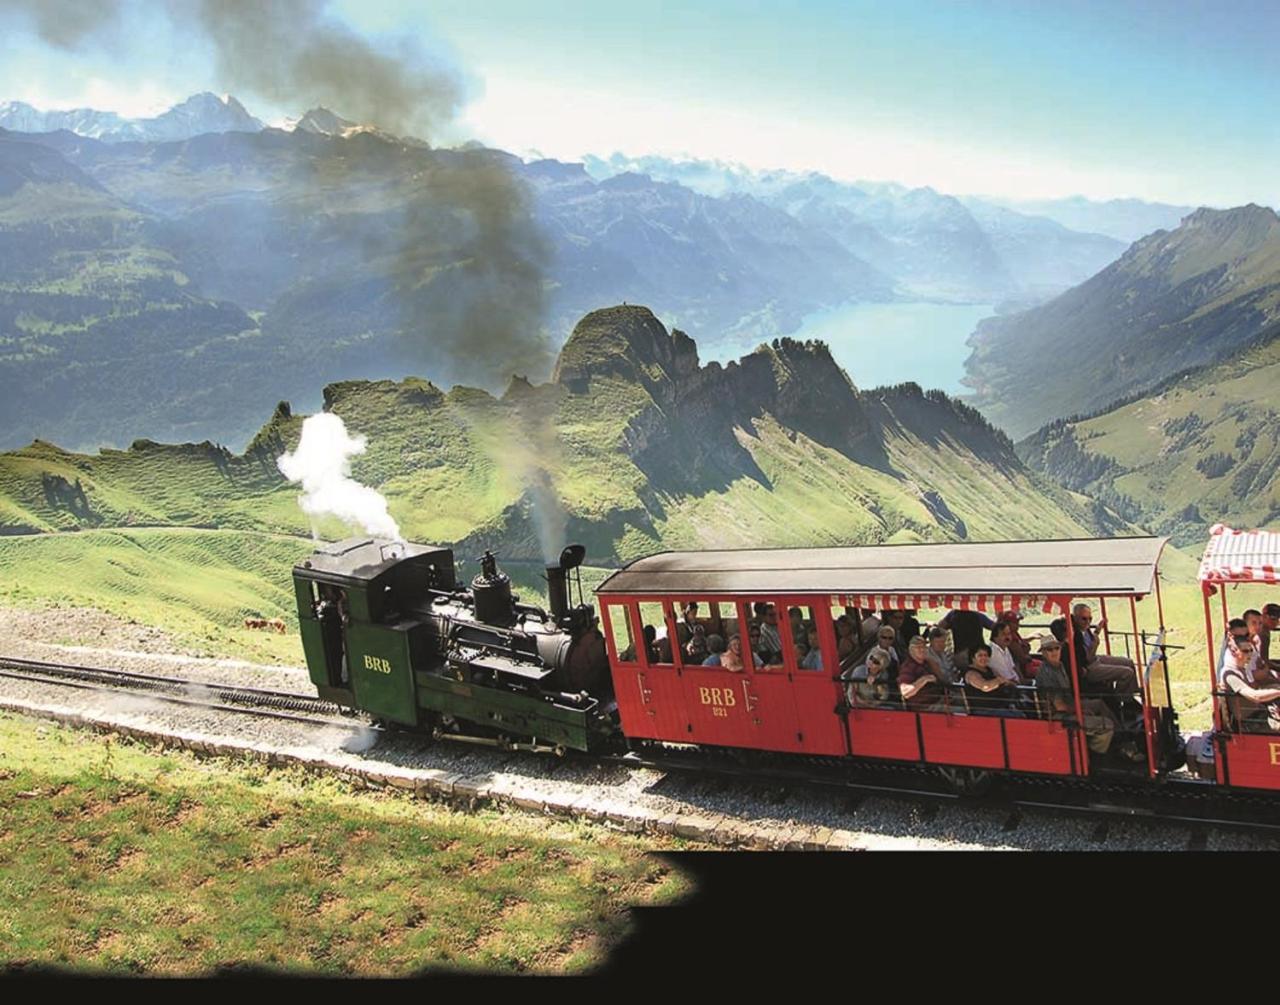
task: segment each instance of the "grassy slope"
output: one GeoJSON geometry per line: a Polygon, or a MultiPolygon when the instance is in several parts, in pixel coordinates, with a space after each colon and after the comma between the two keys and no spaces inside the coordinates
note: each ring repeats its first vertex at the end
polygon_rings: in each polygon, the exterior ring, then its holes
{"type": "Polygon", "coordinates": [[[1224,211],[1200,210],[1172,232],[1158,232],[1135,243],[1120,259],[1087,281],[1048,303],[1025,312],[990,320],[981,327],[967,366],[982,412],[1017,437],[1026,436],[1047,419],[1092,411],[1180,370],[1219,359],[1252,338],[1280,313],[1280,221],[1273,211],[1252,205],[1224,211]],[[1047,358],[1063,369],[1061,378],[1049,384],[1027,386],[1026,374],[1040,372],[1047,358]]]}
{"type": "MultiPolygon", "coordinates": [[[[267,662],[281,660],[300,666],[303,658],[295,630],[283,635],[244,629],[241,621],[250,614],[283,618],[297,628],[290,573],[293,564],[312,551],[312,540],[248,532],[170,529],[95,530],[87,532],[0,539],[0,603],[24,606],[66,605],[96,607],[122,618],[160,627],[198,652],[267,662]]],[[[67,638],[68,644],[91,644],[93,640],[67,638]]]]}
{"type": "Polygon", "coordinates": [[[632,838],[582,823],[487,811],[468,815],[394,796],[349,792],[338,780],[251,765],[200,762],[186,753],[150,753],[138,745],[67,730],[0,712],[0,967],[36,964],[111,973],[200,974],[222,966],[251,965],[293,973],[401,975],[445,967],[477,971],[577,972],[599,964],[628,930],[628,906],[669,903],[688,892],[688,881],[642,851],[681,846],[678,840],[632,838]]]}
{"type": "MultiPolygon", "coordinates": [[[[1276,394],[1280,373],[1274,350],[1280,343],[1280,328],[1273,336],[1215,366],[1196,371],[1157,393],[1085,420],[1066,424],[1070,435],[1087,456],[1109,459],[1113,464],[1101,478],[1075,486],[1085,491],[1108,485],[1135,502],[1147,524],[1173,534],[1182,543],[1200,542],[1209,523],[1224,522],[1241,527],[1265,526],[1280,516],[1280,480],[1276,476],[1280,453],[1277,441],[1280,425],[1276,394]],[[1231,468],[1210,478],[1197,465],[1213,454],[1230,456],[1231,468]],[[1190,506],[1200,513],[1199,519],[1187,512],[1190,506]]],[[[1053,477],[1071,479],[1071,471],[1058,468],[1049,449],[1064,433],[1049,427],[1019,446],[1024,458],[1053,477]]]]}

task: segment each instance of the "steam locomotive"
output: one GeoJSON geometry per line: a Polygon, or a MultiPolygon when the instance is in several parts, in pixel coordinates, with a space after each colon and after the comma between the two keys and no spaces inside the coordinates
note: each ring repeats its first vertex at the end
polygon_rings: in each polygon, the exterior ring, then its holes
{"type": "Polygon", "coordinates": [[[521,602],[489,551],[468,587],[459,587],[452,550],[378,539],[354,538],[322,547],[293,569],[302,641],[311,678],[320,696],[386,721],[481,743],[537,751],[596,750],[612,744],[619,735],[617,716],[609,707],[609,663],[593,606],[583,602],[579,569],[586,552],[581,545],[566,546],[558,563],[546,567],[549,609],[521,602]],[[576,584],[578,604],[570,606],[570,593],[576,584]]]}

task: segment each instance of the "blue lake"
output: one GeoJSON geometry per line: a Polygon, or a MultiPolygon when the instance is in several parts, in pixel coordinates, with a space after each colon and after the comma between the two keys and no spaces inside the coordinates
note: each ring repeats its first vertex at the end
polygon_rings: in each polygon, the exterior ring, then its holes
{"type": "MultiPolygon", "coordinates": [[[[991,305],[908,302],[883,304],[848,304],[809,315],[793,339],[821,339],[830,346],[833,356],[860,389],[914,380],[925,389],[938,388],[952,394],[969,393],[960,382],[964,374],[964,362],[971,351],[965,342],[980,320],[996,313],[991,305]]],[[[758,338],[721,342],[705,347],[702,360],[733,361],[751,350],[762,340],[758,338]]]]}

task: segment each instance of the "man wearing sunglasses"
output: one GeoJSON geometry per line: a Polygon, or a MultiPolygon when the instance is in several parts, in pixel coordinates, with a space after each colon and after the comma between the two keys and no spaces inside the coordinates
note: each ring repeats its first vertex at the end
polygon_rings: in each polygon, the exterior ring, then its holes
{"type": "Polygon", "coordinates": [[[1073,669],[1084,667],[1082,678],[1090,683],[1112,686],[1119,695],[1132,695],[1138,691],[1137,672],[1133,661],[1125,657],[1108,655],[1100,651],[1100,633],[1107,627],[1105,618],[1094,625],[1092,611],[1088,604],[1076,604],[1072,611],[1074,662],[1073,669]]]}

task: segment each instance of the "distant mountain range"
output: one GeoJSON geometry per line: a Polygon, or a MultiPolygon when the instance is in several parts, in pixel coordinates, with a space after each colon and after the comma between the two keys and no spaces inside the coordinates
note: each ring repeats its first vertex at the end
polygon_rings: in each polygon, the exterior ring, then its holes
{"type": "Polygon", "coordinates": [[[984,201],[1023,213],[1043,216],[1073,230],[1102,234],[1129,244],[1157,230],[1175,228],[1183,217],[1193,212],[1196,207],[1147,202],[1135,199],[1089,200],[1080,195],[1066,198],[1046,200],[1012,200],[987,197],[984,201]]]}
{"type": "Polygon", "coordinates": [[[1280,316],[1280,219],[1272,209],[1252,204],[1229,210],[1196,209],[1173,231],[1159,231],[1132,245],[1121,258],[1094,277],[1040,307],[983,321],[971,341],[975,349],[967,364],[967,382],[976,389],[974,403],[995,422],[1014,436],[1023,436],[1052,420],[1096,411],[1184,369],[1220,360],[1255,338],[1280,316]]]}
{"type": "MultiPolygon", "coordinates": [[[[420,372],[445,385],[469,376],[442,346],[444,325],[477,291],[468,283],[478,258],[466,249],[471,226],[450,202],[448,187],[478,169],[516,176],[547,252],[540,260],[546,315],[527,319],[555,348],[577,318],[602,303],[646,301],[662,318],[705,340],[767,338],[796,330],[808,313],[846,303],[925,298],[999,304],[1004,312],[1043,302],[1071,287],[1090,332],[1109,330],[1115,305],[1087,309],[1122,243],[981,199],[883,183],[844,183],[816,173],[757,172],[705,162],[615,156],[579,164],[521,159],[483,148],[432,149],[417,139],[394,137],[321,108],[268,128],[232,97],[200,93],[155,118],[131,119],[96,111],[42,112],[14,101],[0,109],[0,449],[48,436],[74,448],[124,444],[134,438],[213,438],[239,447],[256,432],[256,416],[284,397],[307,409],[319,406],[318,388],[338,380],[394,378],[420,372]]],[[[1027,331],[1009,357],[1043,361],[1044,341],[1066,316],[1055,314],[1045,336],[1021,313],[992,321],[978,343],[971,372],[982,388],[979,404],[1021,434],[1053,415],[1018,416],[1004,411],[996,349],[1003,331],[1027,331]]],[[[1079,405],[1092,408],[1171,371],[1136,361],[1100,375],[1079,405]]],[[[1166,207],[1126,202],[1101,206],[1066,199],[1054,212],[1095,210],[1114,232],[1166,207]]],[[[536,374],[537,362],[518,355],[495,365],[536,374]]],[[[1173,353],[1172,369],[1214,357],[1173,353]]],[[[1244,318],[1223,345],[1234,346],[1253,322],[1244,318]]],[[[1076,395],[1066,391],[1065,412],[1078,411],[1076,395]]]]}
{"type": "Polygon", "coordinates": [[[586,169],[596,178],[605,179],[627,171],[677,183],[716,198],[734,194],[751,196],[831,235],[849,250],[894,278],[905,296],[975,302],[1038,302],[1081,282],[1116,258],[1127,243],[1101,234],[1075,231],[1049,218],[1014,211],[993,201],[944,195],[929,187],[912,189],[890,183],[844,183],[816,172],[754,171],[742,167],[698,160],[673,160],[657,156],[631,157],[616,153],[607,158],[585,157],[586,169]]]}
{"type": "MultiPolygon", "coordinates": [[[[536,385],[516,379],[501,396],[460,386],[446,392],[427,381],[344,381],[325,388],[323,402],[370,445],[354,463],[354,476],[383,492],[410,539],[458,543],[464,555],[491,546],[510,559],[541,557],[531,492],[515,461],[530,446],[529,415],[549,415],[555,442],[536,446],[568,523],[561,538],[584,542],[596,562],[616,562],[667,547],[775,546],[1078,535],[1130,528],[1101,507],[1054,486],[1023,466],[1008,440],[968,406],[911,384],[868,391],[855,388],[822,344],[780,339],[729,365],[700,364],[696,343],[679,331],[668,331],[646,307],[620,306],[591,313],[579,322],[560,354],[552,381],[536,385]]],[[[241,455],[209,443],[166,445],[145,440],[94,455],[74,454],[43,441],[0,456],[0,534],[133,525],[179,525],[305,533],[309,527],[274,459],[296,445],[302,418],[282,403],[241,455]]]]}
{"type": "Polygon", "coordinates": [[[154,142],[182,141],[201,134],[238,131],[257,132],[265,128],[264,123],[250,114],[234,97],[203,92],[189,98],[157,116],[146,118],[124,118],[113,112],[104,112],[86,108],[66,111],[40,111],[23,102],[13,101],[0,105],[0,128],[21,132],[34,133],[67,130],[78,135],[109,142],[149,141],[154,142]]]}
{"type": "MultiPolygon", "coordinates": [[[[484,169],[507,171],[522,182],[537,229],[545,238],[546,317],[526,319],[532,336],[544,323],[555,345],[581,313],[601,303],[649,298],[666,317],[698,333],[777,334],[826,304],[893,298],[893,283],[826,234],[748,196],[715,199],[635,175],[597,184],[577,165],[521,161],[497,150],[434,150],[309,117],[295,129],[205,134],[180,142],[101,142],[66,131],[33,134],[0,132],[0,448],[48,435],[75,447],[123,443],[139,435],[176,439],[196,435],[241,445],[256,429],[254,416],[283,396],[315,408],[319,388],[337,379],[426,373],[446,384],[468,375],[441,346],[437,324],[482,291],[468,285],[470,220],[456,212],[450,193],[484,169]]],[[[536,369],[539,361],[518,357],[489,364],[523,374],[536,369]]]]}

